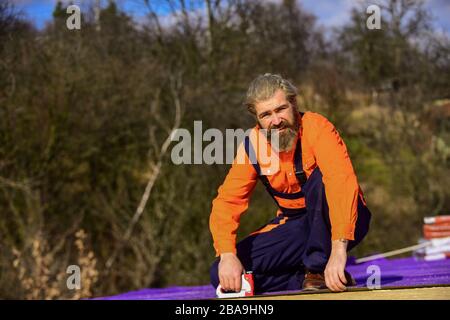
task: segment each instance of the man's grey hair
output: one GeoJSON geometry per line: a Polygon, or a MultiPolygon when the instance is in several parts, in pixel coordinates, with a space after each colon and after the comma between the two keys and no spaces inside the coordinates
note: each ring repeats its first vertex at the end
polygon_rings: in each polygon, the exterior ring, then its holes
{"type": "Polygon", "coordinates": [[[273,96],[278,89],[280,89],[284,91],[288,100],[296,107],[296,102],[297,90],[295,86],[290,82],[277,74],[267,73],[259,76],[252,81],[247,91],[245,100],[244,105],[247,107],[248,111],[255,115],[256,115],[256,111],[255,107],[256,103],[269,99],[273,96]]]}

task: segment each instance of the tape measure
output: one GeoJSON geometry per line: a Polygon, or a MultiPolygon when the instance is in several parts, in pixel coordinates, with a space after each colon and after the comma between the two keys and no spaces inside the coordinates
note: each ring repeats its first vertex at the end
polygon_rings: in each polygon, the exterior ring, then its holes
{"type": "Polygon", "coordinates": [[[254,284],[253,275],[251,271],[247,272],[245,272],[242,276],[241,288],[240,292],[224,292],[222,289],[221,285],[219,284],[216,290],[216,294],[218,298],[231,298],[240,297],[253,296],[254,294],[254,284]]]}

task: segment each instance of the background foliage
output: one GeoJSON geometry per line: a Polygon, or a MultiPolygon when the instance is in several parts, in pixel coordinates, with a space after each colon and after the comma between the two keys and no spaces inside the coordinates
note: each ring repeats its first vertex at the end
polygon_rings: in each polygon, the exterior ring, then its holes
{"type": "MultiPolygon", "coordinates": [[[[68,31],[64,4],[58,2],[51,22],[42,30],[37,30],[16,11],[12,2],[1,1],[0,8],[0,296],[4,298],[74,298],[106,295],[147,287],[205,284],[209,282],[208,268],[214,257],[208,222],[212,201],[228,170],[228,165],[173,165],[167,139],[174,126],[193,130],[193,120],[203,120],[203,128],[248,128],[254,125],[241,103],[247,86],[254,77],[265,72],[279,73],[299,85],[299,109],[322,113],[334,123],[346,142],[360,182],[374,216],[371,231],[366,240],[350,254],[360,256],[413,244],[420,238],[422,217],[450,213],[449,188],[450,43],[447,35],[437,35],[431,27],[429,14],[418,1],[384,1],[382,30],[367,30],[365,7],[355,8],[350,22],[332,31],[319,28],[314,17],[293,0],[274,2],[241,0],[201,1],[202,15],[191,2],[168,0],[174,11],[166,16],[158,15],[148,0],[142,2],[148,13],[146,20],[136,22],[111,1],[96,14],[93,5],[83,12],[81,31],[68,31]],[[66,269],[72,263],[83,267],[82,292],[75,293],[66,288],[66,269]]],[[[239,231],[240,239],[273,216],[276,208],[262,188],[258,185],[239,231]]]]}

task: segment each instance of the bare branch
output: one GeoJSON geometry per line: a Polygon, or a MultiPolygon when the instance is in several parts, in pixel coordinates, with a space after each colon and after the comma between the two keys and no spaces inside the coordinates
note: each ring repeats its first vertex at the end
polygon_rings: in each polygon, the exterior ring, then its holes
{"type": "Polygon", "coordinates": [[[123,238],[122,244],[115,250],[106,263],[106,268],[109,269],[114,263],[118,253],[122,249],[124,244],[129,241],[135,226],[139,220],[143,213],[152,191],[155,183],[159,175],[160,175],[164,157],[167,152],[172,140],[172,132],[179,128],[181,121],[181,103],[179,95],[181,88],[181,73],[176,77],[172,77],[171,82],[171,89],[175,105],[175,117],[171,132],[167,137],[161,147],[156,164],[151,163],[151,174],[144,191],[139,204],[130,222],[123,238]]]}

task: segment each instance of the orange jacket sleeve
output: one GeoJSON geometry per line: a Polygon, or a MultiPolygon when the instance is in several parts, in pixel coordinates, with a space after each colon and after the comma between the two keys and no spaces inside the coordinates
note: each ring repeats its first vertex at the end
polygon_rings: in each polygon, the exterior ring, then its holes
{"type": "MultiPolygon", "coordinates": [[[[249,161],[247,156],[240,154],[245,157],[245,164],[241,161],[237,163],[237,156],[234,161],[224,182],[219,188],[217,197],[213,201],[209,224],[217,257],[222,253],[229,252],[236,253],[236,234],[239,224],[241,215],[247,210],[250,196],[257,182],[257,173],[249,161]]],[[[245,152],[241,144],[240,152],[245,152]]]]}
{"type": "Polygon", "coordinates": [[[312,119],[307,119],[303,120],[305,137],[313,150],[316,162],[322,173],[326,196],[328,204],[332,233],[332,240],[343,238],[350,240],[354,240],[355,225],[357,217],[357,204],[359,193],[359,188],[356,176],[344,142],[335,128],[326,118],[316,113],[306,113],[312,119]]]}

